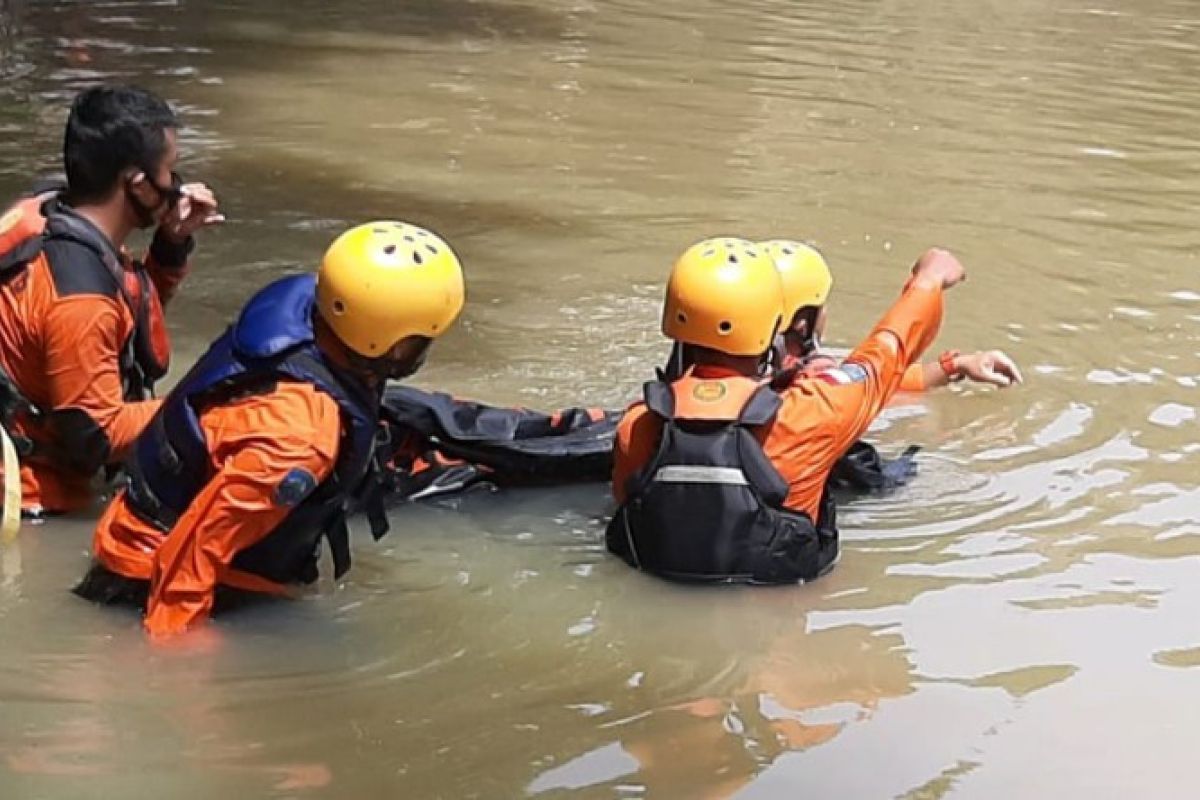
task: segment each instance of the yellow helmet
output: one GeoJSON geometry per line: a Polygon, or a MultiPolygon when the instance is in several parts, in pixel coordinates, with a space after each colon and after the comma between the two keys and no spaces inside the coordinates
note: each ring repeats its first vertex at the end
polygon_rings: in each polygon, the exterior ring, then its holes
{"type": "Polygon", "coordinates": [[[772,240],[758,243],[759,247],[771,257],[780,273],[783,287],[785,324],[790,324],[797,311],[808,306],[823,306],[827,301],[833,281],[828,265],[820,253],[810,246],[792,240],[772,240]]]}
{"type": "Polygon", "coordinates": [[[447,330],[459,314],[464,304],[464,283],[460,262],[448,245],[436,234],[405,222],[379,221],[356,226],[340,235],[326,251],[318,274],[317,303],[321,315],[341,341],[354,352],[371,359],[384,355],[400,340],[415,335],[436,338],[447,330]]]}
{"type": "Polygon", "coordinates": [[[674,265],[667,287],[662,326],[663,334],[682,343],[701,346],[732,355],[759,355],[769,348],[781,321],[782,311],[782,288],[779,272],[765,252],[748,240],[723,237],[698,242],[683,253],[674,265]]]}

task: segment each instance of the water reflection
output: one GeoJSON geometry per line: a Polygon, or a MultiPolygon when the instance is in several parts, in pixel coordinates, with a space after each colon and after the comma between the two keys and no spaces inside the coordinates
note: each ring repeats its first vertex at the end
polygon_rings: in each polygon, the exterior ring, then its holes
{"type": "Polygon", "coordinates": [[[808,237],[825,249],[836,275],[833,338],[847,346],[896,292],[912,256],[934,241],[962,252],[972,278],[951,297],[943,347],[1008,347],[1029,370],[1029,386],[1006,394],[961,390],[905,401],[873,433],[887,451],[922,443],[920,479],[896,495],[858,499],[845,510],[846,555],[828,579],[796,590],[694,592],[652,582],[607,559],[599,543],[609,500],[601,489],[471,496],[448,508],[397,508],[394,534],[376,547],[364,538],[349,582],[222,619],[186,650],[155,651],[144,643],[134,615],[87,607],[65,592],[86,565],[87,520],[55,520],[0,551],[0,634],[8,660],[0,682],[0,775],[13,796],[143,795],[150,784],[173,796],[738,797],[1182,796],[1193,722],[1197,540],[1194,365],[1200,331],[1195,282],[1199,23],[1184,0],[1086,5],[880,2],[627,3],[622,0],[483,3],[23,2],[0,0],[0,190],[16,194],[31,174],[56,168],[64,105],[80,86],[101,78],[135,79],[170,98],[184,112],[184,168],[219,188],[231,222],[203,245],[196,272],[169,317],[182,365],[195,356],[254,286],[312,265],[334,231],[365,216],[402,216],[442,231],[461,251],[471,288],[463,325],[438,348],[420,383],[506,403],[623,405],[664,353],[656,319],[666,267],[687,242],[717,232],[808,237]]]}

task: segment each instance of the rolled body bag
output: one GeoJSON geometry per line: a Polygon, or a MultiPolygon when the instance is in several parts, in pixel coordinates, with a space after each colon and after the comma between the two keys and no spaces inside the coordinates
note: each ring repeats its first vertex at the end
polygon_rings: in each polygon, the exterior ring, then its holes
{"type": "MultiPolygon", "coordinates": [[[[481,467],[491,482],[502,485],[553,485],[576,481],[606,481],[611,476],[613,440],[619,413],[585,408],[569,408],[549,415],[523,408],[502,408],[455,398],[445,393],[427,392],[409,386],[393,385],[386,388],[381,408],[392,438],[393,451],[408,433],[416,433],[441,455],[481,467]]],[[[390,462],[396,453],[384,450],[384,462],[390,462]]]]}
{"type": "Polygon", "coordinates": [[[784,508],[788,485],[767,458],[754,432],[774,419],[781,401],[771,387],[748,378],[702,381],[687,375],[672,384],[656,380],[645,385],[646,407],[662,421],[658,451],[648,464],[631,478],[626,500],[608,526],[607,547],[633,566],[665,578],[684,581],[779,584],[809,581],[831,568],[839,550],[834,507],[827,493],[823,498],[820,519],[815,522],[806,514],[784,508]]]}

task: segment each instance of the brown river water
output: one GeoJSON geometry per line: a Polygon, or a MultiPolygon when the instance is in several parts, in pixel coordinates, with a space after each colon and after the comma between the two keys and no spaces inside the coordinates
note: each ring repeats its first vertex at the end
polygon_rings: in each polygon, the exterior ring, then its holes
{"type": "Polygon", "coordinates": [[[749,0],[527,0],[193,0],[0,1],[0,194],[12,196],[57,162],[66,104],[77,89],[99,79],[138,81],[166,95],[183,114],[184,173],[217,188],[230,222],[202,240],[193,277],[170,314],[180,372],[260,284],[311,266],[339,228],[378,216],[431,225],[458,248],[468,274],[468,309],[417,382],[494,402],[622,406],[665,354],[657,317],[663,281],[674,255],[703,235],[790,236],[817,242],[836,271],[830,341],[851,346],[895,295],[914,256],[933,243],[959,252],[971,278],[951,294],[939,348],[1003,347],[1023,364],[1027,384],[1005,392],[958,388],[896,405],[871,434],[886,452],[922,443],[921,474],[908,489],[845,506],[841,565],[816,585],[775,590],[687,590],[638,575],[603,552],[602,524],[611,502],[604,486],[470,496],[450,506],[397,509],[389,539],[359,538],[354,571],[296,601],[248,608],[169,648],[149,646],[133,613],[91,607],[66,591],[88,564],[89,519],[27,527],[0,559],[0,797],[593,798],[1191,798],[1200,722],[1200,445],[1195,437],[1199,332],[1200,10],[1188,0],[749,0]]]}

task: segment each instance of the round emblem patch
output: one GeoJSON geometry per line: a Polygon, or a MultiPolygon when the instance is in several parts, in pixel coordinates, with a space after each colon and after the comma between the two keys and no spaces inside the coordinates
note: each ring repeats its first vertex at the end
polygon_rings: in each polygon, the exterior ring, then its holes
{"type": "Polygon", "coordinates": [[[275,505],[288,507],[297,505],[305,499],[317,486],[317,481],[314,475],[306,470],[299,468],[295,468],[288,472],[276,488],[274,498],[275,505]]]}
{"type": "Polygon", "coordinates": [[[704,381],[697,384],[693,389],[693,398],[699,402],[714,403],[719,401],[724,398],[727,392],[727,388],[724,383],[717,381],[704,381]]]}

